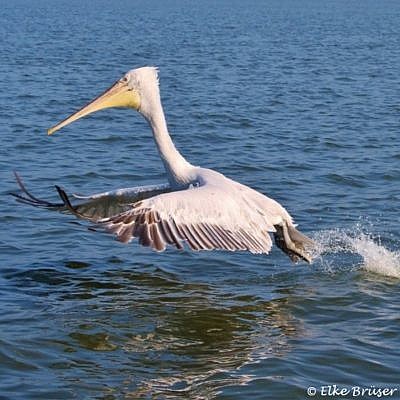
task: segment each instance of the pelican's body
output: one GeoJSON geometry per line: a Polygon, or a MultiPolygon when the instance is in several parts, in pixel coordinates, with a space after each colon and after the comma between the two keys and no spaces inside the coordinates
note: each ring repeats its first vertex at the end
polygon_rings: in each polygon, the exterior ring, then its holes
{"type": "Polygon", "coordinates": [[[38,206],[67,211],[103,226],[108,231],[115,233],[119,241],[128,242],[137,236],[140,243],[162,252],[169,244],[181,249],[185,243],[194,250],[208,249],[245,250],[255,253],[269,253],[272,243],[269,231],[274,234],[277,245],[295,261],[301,258],[311,263],[310,248],[313,242],[295,229],[291,216],[279,203],[248,187],[232,180],[213,170],[194,166],[187,161],[176,149],[169,134],[160,99],[157,70],[149,66],[128,72],[107,91],[83,108],[49,130],[50,134],[73,121],[95,111],[110,107],[130,107],[140,112],[148,122],[152,130],[155,141],[166,170],[168,182],[160,185],[122,189],[88,196],[74,196],[78,204],[72,204],[64,191],[57,187],[63,204],[53,204],[38,199],[28,193],[17,175],[17,180],[27,197],[16,195],[21,201],[38,206]]]}

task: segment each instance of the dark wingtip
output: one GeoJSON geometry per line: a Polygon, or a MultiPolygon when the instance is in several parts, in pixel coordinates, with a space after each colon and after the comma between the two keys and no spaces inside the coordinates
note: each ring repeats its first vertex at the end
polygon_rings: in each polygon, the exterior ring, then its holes
{"type": "Polygon", "coordinates": [[[89,218],[83,214],[77,211],[77,210],[72,204],[70,201],[69,197],[65,191],[60,186],[56,185],[55,186],[55,187],[60,197],[68,211],[70,212],[77,217],[83,219],[87,220],[91,220],[91,218],[89,218]]]}
{"type": "Polygon", "coordinates": [[[17,171],[13,171],[16,181],[22,193],[22,195],[13,192],[9,193],[11,196],[15,197],[17,201],[21,203],[26,204],[37,207],[42,207],[50,209],[58,209],[63,205],[51,203],[47,201],[39,199],[30,193],[25,186],[21,177],[17,171]]]}
{"type": "Polygon", "coordinates": [[[66,193],[60,186],[56,185],[55,186],[55,187],[60,197],[67,209],[73,213],[77,212],[76,211],[73,207],[71,203],[67,194],[66,193]]]}

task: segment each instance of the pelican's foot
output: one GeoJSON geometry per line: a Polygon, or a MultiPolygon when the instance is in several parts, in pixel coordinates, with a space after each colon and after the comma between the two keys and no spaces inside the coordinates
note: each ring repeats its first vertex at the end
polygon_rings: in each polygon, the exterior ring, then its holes
{"type": "Polygon", "coordinates": [[[276,232],[274,233],[274,237],[276,245],[284,252],[288,255],[291,260],[296,263],[302,259],[309,263],[313,262],[311,252],[313,247],[315,247],[315,243],[309,238],[297,230],[295,227],[284,222],[279,225],[275,225],[276,232]]]}

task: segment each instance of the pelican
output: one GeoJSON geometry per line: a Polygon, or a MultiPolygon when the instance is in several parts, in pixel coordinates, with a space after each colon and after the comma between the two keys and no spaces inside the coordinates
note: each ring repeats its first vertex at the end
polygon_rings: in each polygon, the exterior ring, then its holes
{"type": "Polygon", "coordinates": [[[56,186],[61,202],[53,203],[39,199],[28,192],[20,177],[16,174],[17,181],[23,194],[12,194],[21,202],[40,207],[70,213],[79,218],[93,222],[95,226],[115,235],[119,241],[127,243],[136,237],[141,245],[148,246],[157,251],[164,251],[168,244],[182,250],[185,244],[192,250],[213,250],[246,251],[258,254],[268,254],[272,248],[271,232],[277,245],[294,263],[302,259],[311,264],[313,241],[297,230],[290,215],[279,203],[249,187],[235,181],[214,170],[198,167],[189,163],[176,148],[169,134],[160,97],[158,71],[155,67],[142,67],[128,72],[107,90],[79,110],[48,130],[49,135],[69,124],[87,115],[106,108],[117,107],[131,108],[139,112],[149,124],[166,172],[167,182],[162,184],[121,189],[85,196],[74,195],[68,196],[64,190],[56,186]]]}

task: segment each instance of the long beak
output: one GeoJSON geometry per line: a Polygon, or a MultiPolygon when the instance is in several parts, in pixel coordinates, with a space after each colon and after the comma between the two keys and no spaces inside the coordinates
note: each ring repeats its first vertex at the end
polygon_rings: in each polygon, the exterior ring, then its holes
{"type": "Polygon", "coordinates": [[[48,135],[52,134],[63,127],[91,113],[107,108],[114,107],[130,107],[138,109],[140,105],[140,98],[137,92],[133,91],[126,82],[118,81],[103,93],[76,112],[71,115],[48,130],[48,135]]]}

